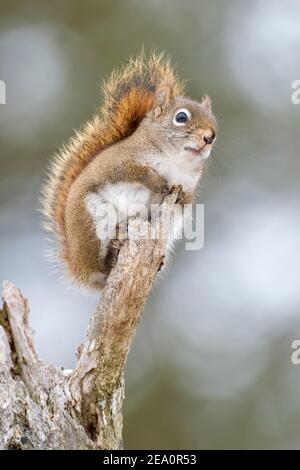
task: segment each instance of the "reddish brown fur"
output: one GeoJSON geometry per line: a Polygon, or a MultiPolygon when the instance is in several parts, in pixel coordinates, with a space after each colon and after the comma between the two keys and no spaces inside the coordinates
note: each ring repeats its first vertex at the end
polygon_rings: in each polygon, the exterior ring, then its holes
{"type": "Polygon", "coordinates": [[[83,129],[72,138],[69,144],[54,160],[50,169],[48,182],[44,185],[43,211],[47,219],[45,226],[58,237],[60,244],[60,257],[67,262],[68,250],[66,236],[66,223],[65,218],[66,204],[72,185],[88,164],[103,150],[113,144],[124,139],[134,131],[153,105],[156,90],[164,82],[175,95],[182,93],[182,86],[175,75],[168,59],[162,54],[158,55],[153,54],[147,62],[143,53],[131,61],[119,71],[114,72],[108,82],[103,85],[104,103],[99,112],[83,129]]]}
{"type": "MultiPolygon", "coordinates": [[[[215,130],[215,120],[211,112],[210,101],[206,97],[200,104],[180,96],[183,90],[182,84],[178,81],[168,60],[162,55],[153,54],[148,61],[142,54],[118,72],[114,72],[111,78],[104,86],[104,103],[98,114],[85,126],[55,158],[50,169],[48,181],[44,188],[43,211],[47,219],[47,227],[56,237],[59,243],[59,249],[55,249],[73,279],[78,283],[89,287],[98,288],[103,287],[101,278],[91,280],[93,274],[108,275],[113,265],[114,258],[110,253],[111,245],[103,255],[92,217],[87,210],[87,199],[94,191],[98,194],[105,187],[119,183],[131,183],[146,187],[153,193],[163,193],[168,187],[168,175],[160,176],[152,166],[152,162],[147,162],[142,158],[148,155],[150,159],[157,153],[165,157],[167,153],[161,149],[161,138],[166,146],[169,137],[166,129],[173,137],[174,141],[193,137],[194,141],[205,146],[203,138],[204,134],[215,130]],[[172,123],[176,106],[185,107],[191,107],[194,119],[187,126],[188,131],[185,136],[182,131],[177,134],[172,123]]],[[[191,202],[193,193],[186,193],[181,202],[191,202]]],[[[202,171],[202,164],[199,163],[199,178],[202,171]]]]}

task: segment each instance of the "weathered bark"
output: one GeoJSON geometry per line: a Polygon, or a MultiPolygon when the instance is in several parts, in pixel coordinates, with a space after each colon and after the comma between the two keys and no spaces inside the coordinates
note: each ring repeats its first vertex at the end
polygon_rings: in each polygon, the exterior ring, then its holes
{"type": "Polygon", "coordinates": [[[147,298],[164,257],[166,239],[169,229],[170,215],[177,196],[176,191],[167,197],[161,206],[161,213],[152,224],[135,219],[129,223],[129,237],[120,251],[117,263],[110,275],[97,309],[90,321],[84,344],[80,349],[77,366],[71,375],[66,377],[63,371],[51,365],[44,364],[38,357],[34,348],[33,337],[28,318],[28,302],[10,282],[3,282],[3,308],[0,312],[0,449],[122,449],[122,404],[124,397],[124,366],[147,298]],[[160,231],[160,237],[145,237],[152,229],[156,234],[160,231]]]}

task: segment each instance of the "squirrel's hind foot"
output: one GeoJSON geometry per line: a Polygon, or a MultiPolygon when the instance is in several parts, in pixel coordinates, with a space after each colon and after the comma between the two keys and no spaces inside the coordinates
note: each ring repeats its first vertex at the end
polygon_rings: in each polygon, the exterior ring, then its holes
{"type": "Polygon", "coordinates": [[[101,290],[105,287],[107,279],[107,275],[101,272],[94,272],[89,275],[89,285],[94,289],[101,290]]]}

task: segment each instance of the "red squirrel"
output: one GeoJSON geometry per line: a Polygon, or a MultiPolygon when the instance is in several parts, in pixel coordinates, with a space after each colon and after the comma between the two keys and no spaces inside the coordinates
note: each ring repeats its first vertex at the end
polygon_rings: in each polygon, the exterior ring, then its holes
{"type": "MultiPolygon", "coordinates": [[[[191,203],[216,137],[216,120],[212,112],[210,98],[205,95],[200,103],[185,97],[183,83],[178,79],[168,58],[163,54],[154,54],[147,59],[142,53],[118,71],[114,71],[103,87],[104,97],[103,105],[91,121],[87,123],[53,159],[43,193],[43,212],[46,217],[46,227],[51,231],[58,243],[55,250],[73,281],[88,288],[100,290],[104,287],[113,263],[110,248],[115,231],[104,228],[103,219],[98,207],[116,208],[118,221],[125,222],[135,214],[136,203],[149,207],[153,203],[160,203],[165,192],[174,185],[182,185],[181,204],[191,203]]],[[[182,224],[183,215],[181,210],[178,214],[177,228],[170,236],[169,247],[176,236],[176,231],[182,224]]],[[[113,217],[111,228],[115,229],[113,217]]]]}

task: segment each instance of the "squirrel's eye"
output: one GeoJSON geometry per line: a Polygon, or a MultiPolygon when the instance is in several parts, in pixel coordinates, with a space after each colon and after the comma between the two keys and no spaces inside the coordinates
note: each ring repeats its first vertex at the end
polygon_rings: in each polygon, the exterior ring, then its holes
{"type": "Polygon", "coordinates": [[[174,124],[177,125],[182,125],[186,123],[189,119],[190,117],[190,113],[186,110],[179,110],[176,114],[174,120],[174,124]]]}

